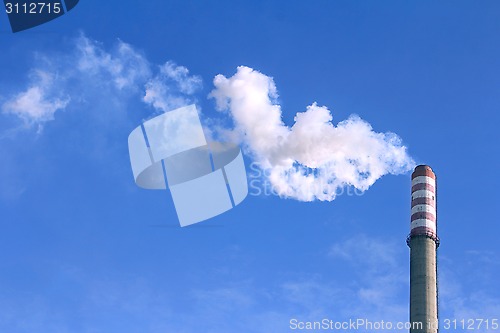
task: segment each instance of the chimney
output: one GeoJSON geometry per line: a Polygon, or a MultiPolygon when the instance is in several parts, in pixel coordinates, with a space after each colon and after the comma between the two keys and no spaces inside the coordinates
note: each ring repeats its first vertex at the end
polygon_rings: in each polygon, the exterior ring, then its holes
{"type": "Polygon", "coordinates": [[[438,329],[438,304],[436,251],[440,243],[437,233],[436,194],[436,176],[430,167],[426,165],[418,165],[412,174],[411,203],[411,216],[410,233],[406,240],[410,250],[410,320],[411,324],[410,333],[436,333],[438,329]]]}

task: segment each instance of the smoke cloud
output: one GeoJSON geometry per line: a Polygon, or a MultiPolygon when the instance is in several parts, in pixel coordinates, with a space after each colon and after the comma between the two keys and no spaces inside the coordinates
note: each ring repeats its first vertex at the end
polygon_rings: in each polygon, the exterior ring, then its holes
{"type": "MultiPolygon", "coordinates": [[[[215,89],[209,94],[215,101],[218,110],[227,112],[234,126],[216,128],[216,121],[205,119],[205,134],[219,136],[240,143],[266,175],[266,179],[279,196],[305,201],[320,200],[332,201],[346,187],[352,186],[360,191],[365,191],[379,178],[387,174],[400,174],[411,170],[414,164],[400,138],[395,133],[376,133],[369,123],[354,115],[334,125],[329,108],[314,103],[295,115],[295,123],[290,127],[283,123],[281,106],[276,102],[278,95],[273,79],[249,67],[240,66],[232,77],[217,75],[214,80],[215,89]]],[[[73,48],[66,55],[41,54],[43,67],[37,66],[31,69],[27,87],[5,98],[5,102],[0,105],[0,115],[14,115],[21,119],[27,128],[37,126],[39,134],[44,124],[57,118],[55,114],[85,101],[120,100],[131,97],[152,107],[157,114],[197,102],[195,96],[203,86],[200,76],[190,74],[189,70],[170,61],[158,66],[149,61],[142,53],[129,44],[119,41],[114,48],[108,50],[100,43],[82,35],[75,40],[73,48]]],[[[105,107],[126,107],[122,104],[110,104],[105,107]]],[[[103,111],[98,107],[95,113],[103,111]]]]}
{"type": "Polygon", "coordinates": [[[336,125],[332,123],[332,115],[328,108],[314,103],[307,107],[306,111],[297,113],[292,128],[283,123],[281,106],[275,101],[278,95],[273,79],[249,67],[240,66],[234,76],[228,78],[222,75],[217,75],[214,80],[215,89],[209,95],[215,99],[218,111],[228,111],[233,120],[234,129],[220,131],[222,135],[241,142],[254,159],[266,173],[273,188],[280,196],[305,201],[320,200],[333,201],[338,191],[347,186],[352,186],[364,192],[377,180],[384,175],[405,173],[413,168],[414,164],[400,138],[394,133],[376,133],[369,123],[354,114],[336,125]]]}

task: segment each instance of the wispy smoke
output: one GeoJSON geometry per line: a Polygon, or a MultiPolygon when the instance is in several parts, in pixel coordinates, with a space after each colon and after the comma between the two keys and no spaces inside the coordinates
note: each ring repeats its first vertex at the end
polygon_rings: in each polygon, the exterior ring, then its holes
{"type": "Polygon", "coordinates": [[[191,103],[191,98],[187,97],[198,91],[202,86],[202,79],[198,76],[191,76],[187,67],[177,65],[171,61],[167,61],[164,65],[160,66],[160,70],[158,74],[147,82],[145,88],[145,94],[142,100],[160,111],[165,112],[187,105],[191,103]]]}
{"type": "Polygon", "coordinates": [[[150,105],[159,112],[163,112],[196,102],[193,96],[201,87],[201,77],[190,75],[186,67],[177,65],[172,61],[168,61],[162,65],[154,65],[139,51],[129,44],[119,40],[114,47],[107,49],[99,42],[82,35],[74,40],[74,47],[68,53],[53,55],[38,53],[39,61],[30,71],[28,83],[26,88],[6,98],[0,109],[5,114],[12,114],[21,119],[26,127],[30,128],[35,125],[41,130],[46,122],[54,120],[56,113],[70,108],[81,101],[120,100],[126,97],[133,97],[150,105]]]}
{"type": "Polygon", "coordinates": [[[224,135],[240,140],[246,147],[253,157],[268,174],[270,183],[279,195],[303,201],[322,200],[330,201],[335,199],[337,191],[346,186],[352,186],[363,191],[368,189],[377,179],[386,174],[399,174],[407,172],[414,166],[414,162],[408,154],[399,137],[393,133],[376,133],[369,123],[354,115],[336,125],[332,123],[332,115],[326,106],[319,106],[315,103],[307,107],[307,111],[296,114],[294,126],[288,127],[283,123],[281,106],[275,102],[277,95],[277,90],[272,78],[248,67],[240,66],[235,75],[229,78],[218,74],[214,80],[215,89],[211,93],[219,110],[228,110],[234,122],[234,128],[229,131],[222,131],[224,135]]]}
{"type": "Polygon", "coordinates": [[[68,74],[76,75],[79,80],[92,79],[99,87],[111,83],[116,90],[135,89],[144,82],[151,76],[151,65],[144,56],[130,45],[124,42],[119,40],[113,49],[107,51],[100,43],[82,35],[76,40],[75,46],[76,52],[69,56],[73,58],[68,63],[76,62],[76,72],[72,72],[69,68],[60,68],[61,71],[68,74]]]}
{"type": "MultiPolygon", "coordinates": [[[[215,87],[210,96],[214,98],[219,110],[227,110],[235,127],[227,128],[205,127],[206,135],[213,133],[228,137],[243,144],[245,148],[265,172],[275,192],[282,196],[304,201],[321,200],[334,200],[338,192],[349,185],[363,192],[383,175],[405,173],[415,165],[395,133],[376,133],[369,123],[354,115],[336,124],[332,123],[332,116],[328,108],[314,103],[295,116],[295,122],[291,128],[283,123],[281,106],[276,102],[277,90],[272,78],[250,68],[241,66],[233,77],[216,76],[214,80],[215,87]]],[[[46,122],[54,120],[56,113],[83,102],[119,101],[132,97],[153,107],[157,113],[167,111],[196,102],[195,94],[203,87],[201,77],[190,74],[187,68],[168,61],[161,65],[152,64],[144,54],[125,42],[118,41],[113,48],[107,49],[100,43],[82,35],[75,39],[73,50],[57,56],[41,54],[43,66],[38,65],[31,70],[28,83],[25,88],[6,97],[0,108],[3,114],[15,115],[29,128],[36,124],[40,132],[46,122]]],[[[99,112],[110,107],[124,107],[120,103],[103,106],[99,112]]],[[[214,124],[213,120],[205,120],[207,124],[214,124]]]]}
{"type": "Polygon", "coordinates": [[[64,109],[70,101],[70,98],[54,89],[54,85],[57,78],[55,74],[39,69],[33,71],[30,76],[31,83],[26,90],[18,93],[6,102],[2,107],[4,113],[13,114],[17,116],[27,123],[32,124],[52,120],[54,113],[58,110],[64,109]]]}

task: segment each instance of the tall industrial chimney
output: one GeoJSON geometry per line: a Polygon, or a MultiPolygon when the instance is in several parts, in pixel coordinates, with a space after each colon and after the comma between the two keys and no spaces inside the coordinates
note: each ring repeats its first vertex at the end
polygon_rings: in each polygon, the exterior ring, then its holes
{"type": "Polygon", "coordinates": [[[438,329],[438,313],[437,272],[436,251],[439,246],[439,239],[437,234],[436,193],[436,176],[430,167],[426,165],[418,165],[412,174],[411,203],[411,220],[410,233],[407,239],[407,244],[410,248],[410,320],[411,326],[410,333],[436,333],[438,329]]]}

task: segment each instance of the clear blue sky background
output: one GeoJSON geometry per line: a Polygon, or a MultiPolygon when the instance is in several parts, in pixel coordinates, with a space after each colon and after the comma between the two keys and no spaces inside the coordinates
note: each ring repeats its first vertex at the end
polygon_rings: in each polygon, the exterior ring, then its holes
{"type": "MultiPolygon", "coordinates": [[[[383,177],[362,196],[344,194],[332,202],[306,203],[266,196],[250,196],[237,208],[193,227],[180,229],[169,192],[142,190],[134,185],[127,149],[127,135],[154,111],[134,96],[115,95],[100,88],[105,82],[91,81],[79,101],[55,113],[54,120],[45,122],[41,131],[10,114],[0,113],[0,332],[12,333],[189,332],[289,332],[289,319],[307,320],[365,318],[375,321],[404,321],[408,319],[409,281],[409,251],[405,243],[410,221],[410,175],[383,177]]],[[[212,79],[216,74],[233,75],[239,65],[247,65],[275,78],[285,123],[292,126],[294,115],[313,102],[330,107],[336,123],[355,113],[372,124],[376,132],[392,131],[400,135],[416,162],[430,164],[438,176],[439,232],[442,242],[439,252],[440,315],[441,319],[500,318],[498,197],[500,78],[500,2],[494,1],[108,1],[82,0],[74,10],[54,21],[25,32],[11,34],[6,15],[0,15],[0,105],[30,85],[30,70],[44,67],[44,61],[67,62],[79,35],[98,41],[110,53],[121,39],[158,66],[171,59],[203,78],[203,89],[196,97],[205,117],[219,117],[207,95],[213,88],[212,79]]]]}

